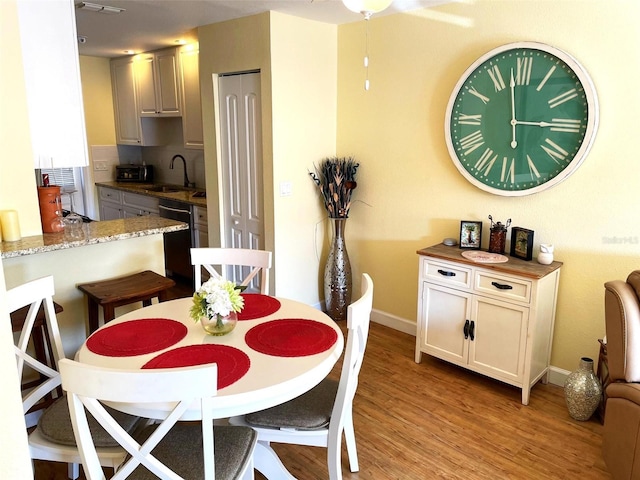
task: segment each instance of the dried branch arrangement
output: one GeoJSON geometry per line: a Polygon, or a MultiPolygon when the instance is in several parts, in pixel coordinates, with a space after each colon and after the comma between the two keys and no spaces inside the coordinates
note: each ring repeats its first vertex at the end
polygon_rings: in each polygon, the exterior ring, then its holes
{"type": "Polygon", "coordinates": [[[323,198],[324,204],[330,218],[348,218],[352,192],[357,186],[355,179],[356,174],[359,164],[351,157],[330,157],[322,160],[319,165],[315,168],[316,172],[308,172],[313,180],[319,188],[323,198]]]}

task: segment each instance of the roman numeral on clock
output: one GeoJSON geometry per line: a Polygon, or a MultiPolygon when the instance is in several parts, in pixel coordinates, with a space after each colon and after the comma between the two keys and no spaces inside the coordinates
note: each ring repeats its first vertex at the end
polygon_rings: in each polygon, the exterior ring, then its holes
{"type": "Polygon", "coordinates": [[[469,154],[484,144],[484,140],[481,132],[482,131],[478,130],[464,137],[460,141],[460,145],[463,150],[465,155],[469,154]]]}
{"type": "Polygon", "coordinates": [[[507,157],[503,157],[502,167],[501,174],[501,182],[506,183],[508,180],[511,184],[515,183],[515,173],[514,160],[512,157],[510,165],[508,165],[509,160],[507,157]]]}
{"type": "Polygon", "coordinates": [[[479,159],[474,166],[480,172],[484,171],[484,176],[488,175],[490,171],[498,157],[497,153],[492,159],[493,149],[487,148],[483,153],[479,159]]]}
{"type": "Polygon", "coordinates": [[[516,76],[515,81],[516,85],[529,85],[531,77],[532,66],[533,62],[533,58],[529,57],[522,58],[517,58],[517,65],[516,76]]]}
{"type": "Polygon", "coordinates": [[[461,113],[458,117],[458,121],[460,124],[471,125],[477,125],[477,126],[481,125],[481,119],[482,115],[480,114],[465,114],[461,113]]]}
{"type": "Polygon", "coordinates": [[[527,162],[528,164],[531,177],[533,179],[534,177],[538,179],[540,178],[540,174],[533,161],[530,157],[531,156],[527,155],[527,162]]]}
{"type": "Polygon", "coordinates": [[[498,92],[504,89],[506,86],[500,71],[497,65],[494,65],[487,71],[494,85],[495,91],[498,92]]]}
{"type": "Polygon", "coordinates": [[[555,70],[557,66],[553,65],[549,70],[545,76],[536,88],[537,91],[541,91],[541,90],[544,86],[555,70]]]}
{"type": "Polygon", "coordinates": [[[550,130],[553,131],[569,133],[579,133],[580,129],[581,121],[574,119],[557,119],[552,119],[550,130]]]}
{"type": "Polygon", "coordinates": [[[473,87],[468,87],[468,92],[473,95],[480,99],[484,104],[487,104],[490,100],[490,98],[480,93],[473,87]]]}
{"type": "Polygon", "coordinates": [[[551,158],[555,162],[559,164],[560,162],[557,160],[565,160],[569,153],[561,147],[546,137],[545,142],[547,145],[542,144],[541,147],[551,158]]]}
{"type": "Polygon", "coordinates": [[[578,94],[575,88],[572,89],[549,100],[548,103],[550,108],[554,108],[578,96],[578,94]]]}

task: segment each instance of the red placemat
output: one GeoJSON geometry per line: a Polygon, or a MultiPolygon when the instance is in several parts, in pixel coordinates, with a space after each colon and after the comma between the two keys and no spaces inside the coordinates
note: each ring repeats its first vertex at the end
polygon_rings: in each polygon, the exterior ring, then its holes
{"type": "Polygon", "coordinates": [[[134,320],[103,328],[97,331],[86,340],[87,348],[94,353],[105,356],[118,357],[135,356],[159,351],[174,345],[185,337],[187,333],[187,326],[175,320],[159,318],[151,319],[144,319],[134,320]]]}
{"type": "Polygon", "coordinates": [[[330,348],[337,341],[337,333],[329,326],[316,321],[304,319],[282,319],[263,323],[252,328],[246,333],[245,340],[249,347],[261,353],[274,356],[288,357],[307,356],[320,353],[330,348]]]}
{"type": "Polygon", "coordinates": [[[238,320],[249,320],[264,317],[272,314],[279,310],[281,305],[280,301],[273,297],[261,294],[242,294],[244,301],[244,307],[241,312],[238,313],[238,320]]]}
{"type": "Polygon", "coordinates": [[[172,368],[190,366],[212,363],[216,363],[218,367],[218,389],[221,389],[232,384],[244,376],[250,368],[250,359],[245,353],[236,348],[224,345],[205,344],[201,345],[191,345],[177,348],[158,355],[145,364],[142,369],[172,368]]]}

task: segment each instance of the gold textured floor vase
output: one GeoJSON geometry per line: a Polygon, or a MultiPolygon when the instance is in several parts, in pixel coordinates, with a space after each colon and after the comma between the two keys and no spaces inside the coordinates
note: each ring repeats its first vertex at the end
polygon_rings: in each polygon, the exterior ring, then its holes
{"type": "Polygon", "coordinates": [[[583,421],[589,420],[599,405],[602,399],[602,387],[600,381],[595,374],[593,368],[593,359],[586,357],[582,357],[579,363],[578,369],[571,373],[567,378],[564,385],[565,398],[570,416],[576,420],[583,421]]]}

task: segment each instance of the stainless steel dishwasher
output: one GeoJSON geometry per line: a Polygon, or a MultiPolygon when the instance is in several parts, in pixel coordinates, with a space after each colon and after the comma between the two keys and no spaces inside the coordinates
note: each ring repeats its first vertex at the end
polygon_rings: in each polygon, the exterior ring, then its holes
{"type": "Polygon", "coordinates": [[[165,267],[168,276],[173,276],[177,275],[193,283],[193,268],[191,264],[190,251],[192,244],[193,218],[191,205],[183,202],[166,199],[160,199],[159,206],[159,216],[183,222],[189,224],[189,229],[164,234],[164,245],[165,267]]]}

